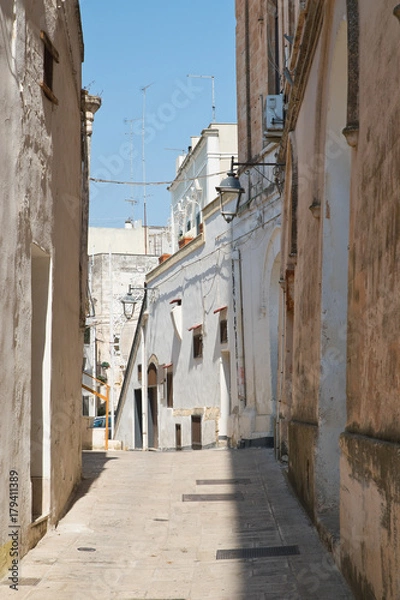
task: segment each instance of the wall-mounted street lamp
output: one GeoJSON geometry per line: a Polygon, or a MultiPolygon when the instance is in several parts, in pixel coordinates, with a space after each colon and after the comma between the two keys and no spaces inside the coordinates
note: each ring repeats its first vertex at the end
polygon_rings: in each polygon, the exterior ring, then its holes
{"type": "Polygon", "coordinates": [[[265,163],[257,162],[252,162],[244,163],[234,162],[234,157],[232,157],[230,170],[227,174],[226,178],[222,180],[220,186],[215,186],[220,198],[220,213],[228,224],[238,215],[241,196],[245,191],[241,184],[238,176],[233,169],[238,166],[251,167],[266,166],[283,167],[285,163],[273,163],[269,162],[265,163]],[[235,207],[233,211],[228,211],[224,209],[224,205],[228,204],[233,202],[235,203],[235,207]]]}
{"type": "Polygon", "coordinates": [[[147,299],[150,298],[150,300],[154,301],[157,295],[158,288],[154,287],[150,288],[144,282],[144,287],[135,287],[129,284],[128,292],[125,296],[121,298],[121,302],[123,306],[123,311],[125,316],[128,321],[133,317],[135,309],[136,304],[140,304],[146,308],[147,299]]]}
{"type": "Polygon", "coordinates": [[[136,304],[143,301],[147,293],[147,287],[137,288],[129,285],[128,292],[121,300],[123,307],[123,311],[125,316],[127,320],[130,320],[133,316],[136,304]]]}

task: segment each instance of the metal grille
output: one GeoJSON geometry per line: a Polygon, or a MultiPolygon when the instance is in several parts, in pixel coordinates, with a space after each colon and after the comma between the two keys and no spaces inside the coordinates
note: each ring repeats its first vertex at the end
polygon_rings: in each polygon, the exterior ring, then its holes
{"type": "Polygon", "coordinates": [[[210,494],[186,494],[182,496],[182,502],[200,502],[223,501],[242,501],[244,498],[242,492],[238,492],[234,493],[230,493],[210,494]]]}
{"type": "Polygon", "coordinates": [[[216,556],[216,560],[231,559],[244,559],[268,557],[285,556],[297,555],[300,554],[299,548],[296,544],[295,546],[281,546],[269,547],[247,548],[243,548],[222,550],[218,550],[216,556]]]}
{"type": "Polygon", "coordinates": [[[235,484],[250,484],[251,480],[250,479],[242,478],[235,478],[233,479],[204,479],[196,480],[196,484],[199,485],[214,485],[235,484]]]}

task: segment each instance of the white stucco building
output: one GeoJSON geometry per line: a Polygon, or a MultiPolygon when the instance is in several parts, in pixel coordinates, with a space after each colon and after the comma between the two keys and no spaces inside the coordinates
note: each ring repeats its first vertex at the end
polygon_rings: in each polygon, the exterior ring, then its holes
{"type": "Polygon", "coordinates": [[[229,170],[232,156],[237,157],[237,125],[213,124],[192,141],[192,150],[178,166],[175,182],[170,186],[175,238],[181,248],[147,275],[147,301],[143,307],[128,364],[116,424],[116,436],[126,448],[199,448],[228,443],[232,445],[273,444],[276,404],[277,336],[279,297],[279,195],[259,171],[242,178],[246,193],[238,215],[230,224],[221,216],[219,199],[215,189],[229,170]]]}
{"type": "Polygon", "coordinates": [[[81,66],[84,52],[78,0],[56,3],[49,0],[34,2],[0,0],[0,108],[2,116],[0,123],[1,152],[0,167],[0,218],[2,226],[0,276],[3,294],[1,305],[0,352],[3,367],[2,384],[2,416],[0,422],[0,471],[2,475],[0,490],[0,575],[4,574],[11,563],[10,549],[12,542],[18,541],[17,560],[44,535],[48,527],[56,524],[81,476],[81,377],[84,317],[86,310],[86,254],[83,249],[87,225],[87,183],[82,175],[88,170],[86,118],[91,110],[86,106],[87,94],[81,95],[81,66]],[[9,538],[10,524],[18,529],[17,540],[9,538]],[[10,512],[10,493],[15,499],[14,512],[10,512]]]}

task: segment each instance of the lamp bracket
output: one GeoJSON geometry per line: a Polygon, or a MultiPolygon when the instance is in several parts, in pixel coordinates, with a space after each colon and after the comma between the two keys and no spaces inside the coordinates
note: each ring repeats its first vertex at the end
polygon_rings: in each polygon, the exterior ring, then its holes
{"type": "Polygon", "coordinates": [[[233,171],[235,167],[249,167],[265,166],[280,167],[284,167],[286,163],[272,162],[259,162],[255,161],[245,162],[238,162],[234,161],[234,157],[232,157],[231,164],[231,171],[233,171]]]}

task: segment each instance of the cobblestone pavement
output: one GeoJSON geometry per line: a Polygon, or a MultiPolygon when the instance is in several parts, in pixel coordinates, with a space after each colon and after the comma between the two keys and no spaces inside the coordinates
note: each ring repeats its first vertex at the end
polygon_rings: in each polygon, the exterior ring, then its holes
{"type": "Polygon", "coordinates": [[[74,504],[56,530],[50,531],[22,561],[19,591],[9,590],[6,579],[0,585],[0,598],[43,600],[339,600],[353,598],[330,556],[323,548],[314,529],[287,484],[281,465],[275,461],[272,449],[223,450],[216,449],[184,452],[84,452],[84,479],[74,504]]]}

